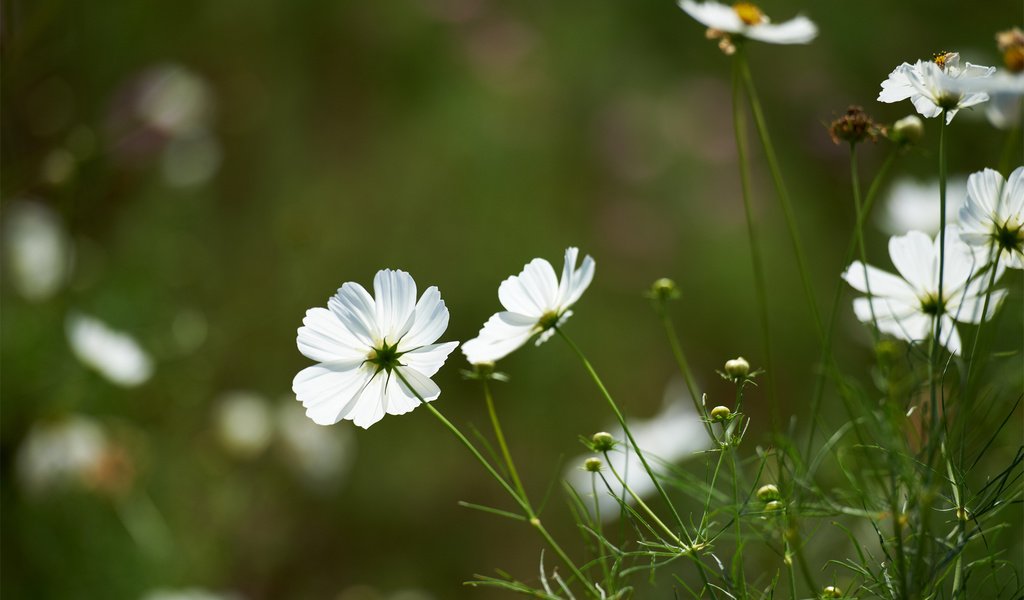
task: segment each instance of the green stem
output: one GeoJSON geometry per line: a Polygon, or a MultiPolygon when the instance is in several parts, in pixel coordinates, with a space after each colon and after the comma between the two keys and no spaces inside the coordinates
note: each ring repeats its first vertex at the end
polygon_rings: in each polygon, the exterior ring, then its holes
{"type": "Polygon", "coordinates": [[[774,147],[769,134],[761,105],[755,87],[750,69],[744,54],[738,50],[736,55],[746,87],[755,123],[773,181],[788,227],[810,313],[819,341],[825,337],[816,301],[814,295],[808,268],[788,191],[783,180],[774,147]]]}
{"type": "Polygon", "coordinates": [[[582,573],[561,547],[551,536],[524,499],[520,497],[505,480],[484,457],[462,432],[431,404],[423,399],[422,395],[406,379],[398,368],[392,371],[430,412],[464,445],[484,468],[513,499],[528,516],[529,522],[541,535],[552,549],[566,565],[573,574],[595,599],[603,596],[582,573]]]}
{"type": "Polygon", "coordinates": [[[605,462],[619,483],[623,488],[636,503],[661,530],[666,533],[670,540],[679,547],[685,549],[689,550],[690,546],[684,543],[654,512],[643,500],[639,495],[635,493],[625,480],[620,476],[614,467],[607,452],[604,452],[605,462]]]}
{"type": "Polygon", "coordinates": [[[685,531],[685,526],[679,514],[664,488],[650,466],[642,450],[639,446],[630,430],[623,414],[591,364],[582,351],[561,328],[555,327],[555,330],[577,355],[586,370],[593,380],[608,403],[645,470],[663,499],[668,506],[679,526],[681,531],[685,531]]]}
{"type": "Polygon", "coordinates": [[[746,590],[742,551],[743,543],[741,523],[741,516],[743,504],[739,483],[739,473],[736,461],[736,454],[737,450],[731,439],[727,440],[729,447],[730,468],[732,476],[735,507],[735,519],[736,549],[734,559],[734,575],[738,583],[738,591],[741,598],[746,598],[747,594],[746,590]]]}
{"type": "Polygon", "coordinates": [[[670,316],[664,302],[656,302],[656,307],[666,332],[674,357],[687,385],[696,413],[701,419],[708,435],[712,442],[717,441],[708,418],[707,414],[687,360],[683,351],[670,316]]]}
{"type": "Polygon", "coordinates": [[[978,328],[972,344],[972,348],[968,358],[967,367],[965,378],[965,394],[964,398],[968,398],[968,394],[970,390],[973,369],[977,350],[981,336],[983,327],[989,307],[992,293],[997,277],[999,271],[997,262],[1000,255],[1000,251],[998,247],[994,247],[989,258],[989,266],[991,273],[983,304],[981,315],[979,319],[978,328]]]}
{"type": "MultiPolygon", "coordinates": [[[[810,456],[818,422],[818,417],[826,380],[826,374],[834,362],[832,358],[832,338],[835,326],[835,320],[842,297],[842,293],[846,283],[840,278],[834,290],[829,316],[826,322],[825,338],[822,343],[820,363],[822,367],[816,379],[816,384],[811,405],[810,428],[805,455],[810,456]]],[[[882,182],[886,177],[894,162],[898,152],[894,150],[889,154],[872,181],[865,198],[864,207],[855,226],[862,229],[865,222],[872,209],[882,182]]],[[[848,243],[843,263],[844,267],[851,262],[856,250],[857,238],[855,233],[848,243]]]]}
{"type": "Polygon", "coordinates": [[[610,588],[609,592],[613,591],[611,587],[613,583],[608,565],[607,559],[603,542],[602,520],[600,508],[600,503],[597,491],[596,481],[597,477],[597,473],[591,473],[591,484],[595,518],[594,522],[596,531],[598,538],[597,544],[598,550],[598,556],[604,578],[605,584],[610,588]]]}
{"type": "Polygon", "coordinates": [[[855,143],[850,143],[850,166],[853,195],[856,217],[855,236],[864,273],[866,292],[872,320],[872,331],[874,344],[877,346],[880,334],[877,317],[874,309],[873,296],[870,286],[870,279],[868,275],[868,266],[863,233],[862,204],[860,192],[857,156],[855,143]]]}
{"type": "Polygon", "coordinates": [[[934,325],[929,360],[931,425],[929,436],[929,446],[933,449],[928,452],[929,459],[926,465],[931,466],[931,459],[934,455],[935,441],[934,436],[938,430],[938,422],[939,402],[938,397],[939,389],[938,364],[940,352],[942,317],[945,313],[944,281],[946,214],[947,164],[945,134],[947,128],[946,121],[946,110],[940,116],[939,157],[940,226],[939,237],[939,250],[937,301],[938,310],[934,320],[934,325]]]}
{"type": "Polygon", "coordinates": [[[517,491],[524,504],[529,507],[530,505],[525,489],[521,481],[508,448],[496,411],[491,391],[487,380],[483,380],[482,384],[484,391],[485,399],[493,429],[508,470],[517,491]]]}
{"type": "MultiPolygon", "coordinates": [[[[733,119],[743,201],[754,276],[755,292],[758,307],[759,321],[763,339],[766,373],[769,383],[769,393],[774,400],[775,394],[774,379],[775,375],[771,351],[772,347],[766,281],[752,208],[752,189],[750,178],[749,150],[746,135],[746,121],[741,103],[742,69],[741,59],[742,49],[738,48],[737,57],[733,65],[733,90],[732,97],[733,119]]],[[[776,403],[772,401],[773,411],[777,411],[776,403]]]]}

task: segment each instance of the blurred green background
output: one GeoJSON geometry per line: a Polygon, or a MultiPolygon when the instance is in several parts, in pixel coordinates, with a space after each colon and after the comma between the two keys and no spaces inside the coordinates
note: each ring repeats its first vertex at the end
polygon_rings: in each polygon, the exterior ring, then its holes
{"type": "MultiPolygon", "coordinates": [[[[761,348],[731,125],[729,60],[672,1],[600,0],[497,2],[493,0],[60,2],[14,0],[2,4],[2,202],[4,220],[29,201],[63,229],[73,265],[66,280],[44,299],[19,295],[6,262],[2,287],[2,587],[7,598],[137,598],[154,589],[204,588],[251,598],[438,599],[505,597],[460,583],[499,567],[527,580],[535,578],[541,542],[529,528],[456,506],[458,500],[508,507],[508,502],[462,448],[424,411],[386,419],[364,432],[345,422],[310,434],[289,388],[293,375],[309,363],[295,348],[295,332],[307,307],[320,306],[345,280],[369,284],[380,267],[405,268],[424,287],[437,284],[453,316],[445,339],[468,340],[497,306],[496,285],[536,255],[560,265],[564,247],[575,244],[597,260],[597,275],[568,326],[630,416],[655,415],[675,369],[662,331],[642,292],[659,276],[675,278],[684,294],[673,308],[695,371],[713,400],[732,393],[713,371],[738,353],[761,365],[761,348]],[[100,468],[75,484],[30,485],[21,465],[28,433],[41,424],[66,423],[78,414],[106,432],[100,468]],[[93,315],[136,339],[153,360],[153,376],[137,387],[118,387],[75,358],[66,336],[67,314],[93,315]],[[229,405],[267,433],[234,440],[218,423],[229,405]]],[[[898,63],[953,49],[975,63],[1000,64],[993,35],[1023,21],[1021,2],[998,0],[971,8],[950,1],[778,2],[761,5],[779,21],[803,10],[822,30],[810,47],[751,45],[752,65],[793,196],[822,307],[832,298],[853,219],[846,150],[831,143],[823,126],[855,103],[890,124],[913,107],[875,103],[880,83],[898,63]]],[[[612,416],[568,349],[557,340],[516,353],[500,365],[513,379],[495,391],[510,442],[532,493],[539,498],[581,449],[576,437],[605,427],[612,416]]],[[[756,212],[768,264],[781,416],[806,417],[817,354],[785,228],[759,152],[755,150],[756,212]]],[[[976,112],[957,117],[950,131],[950,172],[966,174],[997,163],[1008,137],[976,112]]],[[[478,386],[459,377],[464,360],[457,352],[436,378],[443,391],[437,406],[466,429],[488,425],[478,386]]],[[[843,301],[836,354],[851,371],[864,370],[871,356],[868,334],[843,301]]],[[[935,177],[937,122],[928,121],[926,141],[898,161],[893,173],[935,177]]],[[[573,552],[581,547],[557,486],[543,516],[573,552]]],[[[865,185],[890,149],[884,141],[861,149],[865,185]]],[[[868,238],[872,262],[889,269],[885,235],[873,229],[868,238]]],[[[770,409],[750,399],[759,444],[770,427],[770,409]]],[[[1020,273],[1013,273],[1008,310],[1021,310],[1020,273]]],[[[641,596],[667,598],[672,594],[639,581],[641,596]]],[[[835,404],[826,403],[826,419],[842,421],[835,404]]]]}

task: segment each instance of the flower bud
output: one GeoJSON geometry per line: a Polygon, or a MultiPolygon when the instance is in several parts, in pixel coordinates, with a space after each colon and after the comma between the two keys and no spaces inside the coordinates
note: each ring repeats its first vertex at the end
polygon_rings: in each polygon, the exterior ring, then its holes
{"type": "Polygon", "coordinates": [[[757,496],[761,501],[766,502],[777,500],[781,497],[778,487],[773,484],[767,484],[760,487],[757,491],[757,496]]]}
{"type": "Polygon", "coordinates": [[[919,143],[924,138],[924,125],[922,120],[915,115],[910,115],[895,122],[891,130],[890,139],[895,142],[902,145],[911,145],[919,143]]]}
{"type": "Polygon", "coordinates": [[[674,281],[668,278],[660,278],[653,283],[649,292],[650,297],[657,300],[665,300],[676,299],[680,297],[680,293],[674,281]]]}
{"type": "Polygon", "coordinates": [[[822,598],[841,598],[843,594],[841,589],[836,586],[825,586],[822,591],[822,598]]]}
{"type": "Polygon", "coordinates": [[[784,505],[781,501],[773,500],[765,503],[765,511],[770,512],[775,512],[780,511],[784,509],[784,505]]]}
{"type": "Polygon", "coordinates": [[[613,448],[616,442],[613,436],[607,432],[597,432],[591,437],[592,447],[595,452],[608,452],[613,448]]]}
{"type": "Polygon", "coordinates": [[[727,375],[735,380],[739,380],[744,378],[749,374],[750,368],[749,362],[742,357],[737,357],[737,358],[729,360],[725,363],[725,371],[727,375]]]}
{"type": "Polygon", "coordinates": [[[583,466],[585,470],[592,473],[600,472],[603,466],[603,463],[600,458],[592,457],[585,460],[583,466]]]}
{"type": "Polygon", "coordinates": [[[710,411],[710,416],[713,421],[723,421],[728,419],[732,415],[731,411],[728,407],[724,406],[716,406],[710,411]]]}

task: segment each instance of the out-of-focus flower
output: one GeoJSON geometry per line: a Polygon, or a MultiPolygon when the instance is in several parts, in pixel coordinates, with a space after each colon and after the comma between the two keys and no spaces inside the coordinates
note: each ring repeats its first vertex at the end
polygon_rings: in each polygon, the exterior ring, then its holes
{"type": "Polygon", "coordinates": [[[230,453],[240,458],[251,458],[261,453],[269,444],[274,433],[273,422],[267,400],[261,396],[252,392],[240,391],[232,391],[221,396],[218,400],[216,406],[215,422],[219,440],[230,453]]]}
{"type": "Polygon", "coordinates": [[[175,187],[191,187],[203,184],[215,175],[221,163],[222,153],[219,142],[207,131],[203,130],[173,138],[168,144],[161,156],[161,170],[165,181],[175,187]]]}
{"type": "Polygon", "coordinates": [[[213,95],[205,81],[188,69],[178,64],[165,64],[150,68],[141,76],[136,106],[139,117],[147,124],[171,136],[190,134],[207,127],[213,113],[213,95]]]}
{"type": "Polygon", "coordinates": [[[316,487],[323,487],[335,484],[342,479],[352,463],[355,455],[355,440],[350,429],[330,430],[317,426],[304,416],[302,410],[291,401],[281,405],[278,411],[277,421],[280,438],[287,457],[294,465],[305,481],[316,487]]]}
{"type": "Polygon", "coordinates": [[[167,589],[162,588],[151,590],[142,596],[142,600],[240,600],[242,596],[232,593],[217,593],[205,589],[197,588],[167,589]]]}
{"type": "MultiPolygon", "coordinates": [[[[853,305],[857,318],[866,324],[876,320],[879,330],[911,343],[931,338],[935,330],[935,320],[939,319],[939,340],[952,354],[960,355],[962,342],[953,321],[976,324],[983,320],[981,312],[989,278],[975,252],[960,239],[960,231],[954,224],[946,227],[944,271],[941,298],[939,292],[939,270],[940,240],[938,236],[933,240],[922,232],[912,231],[905,235],[892,237],[889,244],[890,256],[900,276],[889,273],[856,261],[848,267],[842,276],[854,288],[872,296],[856,298],[853,305]]],[[[992,317],[1005,295],[1005,290],[993,290],[986,320],[992,317]]]]}
{"type": "Polygon", "coordinates": [[[833,121],[828,128],[829,134],[833,142],[837,144],[843,142],[854,144],[869,140],[873,142],[877,141],[878,136],[884,133],[884,127],[879,125],[859,106],[850,106],[844,115],[833,121]]]}
{"type": "Polygon", "coordinates": [[[19,479],[28,492],[36,494],[75,484],[84,484],[100,469],[109,446],[108,438],[101,426],[90,418],[74,415],[50,422],[40,422],[32,426],[18,450],[16,466],[19,479]]]}
{"type": "Polygon", "coordinates": [[[309,309],[297,334],[297,345],[303,355],[320,363],[300,371],[293,380],[293,391],[307,409],[306,413],[316,424],[329,425],[344,419],[353,421],[355,425],[367,428],[388,414],[398,415],[410,412],[420,404],[420,399],[431,401],[439,397],[441,389],[430,379],[439,369],[459,342],[435,343],[448,326],[449,314],[437,288],[431,285],[416,302],[416,285],[412,277],[402,270],[379,270],[374,279],[375,298],[357,283],[346,282],[328,302],[328,308],[309,309]]]}
{"type": "Polygon", "coordinates": [[[730,6],[713,1],[697,2],[690,0],[680,0],[678,4],[683,11],[708,28],[706,36],[710,39],[718,39],[720,49],[727,54],[735,53],[735,40],[745,38],[775,44],[808,44],[817,36],[818,28],[810,19],[802,15],[778,24],[772,23],[757,5],[747,2],[738,2],[730,6]]]}
{"type": "Polygon", "coordinates": [[[28,301],[42,301],[51,297],[65,283],[69,270],[70,245],[59,218],[50,208],[35,200],[17,200],[10,203],[4,214],[2,231],[9,278],[16,291],[28,301]]]}
{"type": "Polygon", "coordinates": [[[1008,180],[1004,180],[1000,173],[991,169],[976,172],[968,178],[966,204],[959,210],[961,225],[961,237],[967,244],[984,249],[982,254],[987,257],[998,252],[996,259],[1004,267],[1024,269],[1024,165],[1013,171],[1008,180]]]}
{"type": "MultiPolygon", "coordinates": [[[[666,463],[677,463],[708,447],[710,443],[700,416],[694,411],[692,401],[681,380],[673,380],[665,391],[665,400],[662,411],[648,420],[630,419],[630,428],[639,447],[644,451],[649,463],[656,473],[664,473],[666,463]]],[[[610,491],[599,478],[597,482],[597,499],[602,518],[609,520],[618,518],[620,512],[618,508],[619,500],[623,498],[624,490],[609,470],[614,469],[637,495],[645,497],[654,492],[656,488],[630,444],[618,444],[609,452],[605,478],[610,486],[610,491]]],[[[582,455],[569,460],[565,476],[571,485],[583,495],[589,496],[591,489],[591,478],[594,474],[578,468],[590,455],[582,455]]],[[[626,439],[623,430],[617,425],[610,425],[607,429],[615,439],[626,439]]],[[[625,493],[626,501],[632,504],[633,500],[625,493]]]]}
{"type": "Polygon", "coordinates": [[[111,329],[108,325],[94,317],[78,313],[71,313],[66,320],[66,332],[70,346],[80,361],[97,371],[111,382],[124,387],[132,387],[140,385],[149,379],[153,371],[153,365],[150,357],[130,335],[111,329]]]}
{"type": "Polygon", "coordinates": [[[909,115],[896,121],[887,133],[890,139],[898,144],[905,145],[910,145],[919,143],[924,138],[924,125],[920,118],[915,115],[909,115]]]}
{"type": "MultiPolygon", "coordinates": [[[[933,236],[939,232],[941,222],[939,180],[923,182],[908,178],[901,178],[894,182],[885,199],[882,210],[877,212],[876,221],[882,231],[890,235],[901,235],[914,230],[933,236]]],[[[962,176],[954,176],[947,179],[946,202],[946,223],[957,223],[959,209],[964,203],[967,192],[967,179],[962,176]]]]}
{"type": "Polygon", "coordinates": [[[976,79],[991,77],[996,68],[976,65],[967,62],[961,68],[959,54],[954,52],[939,53],[930,61],[919,60],[914,64],[904,63],[894,69],[883,83],[877,101],[891,103],[910,99],[918,113],[927,118],[933,118],[945,113],[947,123],[951,122],[958,111],[987,101],[990,96],[986,93],[972,90],[976,79]]]}
{"type": "Polygon", "coordinates": [[[486,322],[476,338],[468,341],[463,345],[463,351],[468,361],[473,364],[494,362],[506,356],[523,345],[534,335],[540,334],[535,345],[541,345],[554,334],[555,328],[561,325],[573,314],[569,307],[576,303],[592,281],[595,264],[590,255],[584,258],[580,267],[576,268],[578,249],[571,247],[566,250],[562,276],[560,282],[551,264],[545,259],[537,258],[528,263],[519,275],[510,277],[501,283],[498,290],[499,300],[506,310],[495,314],[486,322]]]}

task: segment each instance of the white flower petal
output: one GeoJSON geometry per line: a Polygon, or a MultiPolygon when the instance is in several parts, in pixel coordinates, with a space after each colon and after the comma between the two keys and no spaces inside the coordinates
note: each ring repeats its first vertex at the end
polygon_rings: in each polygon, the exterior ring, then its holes
{"type": "Polygon", "coordinates": [[[736,12],[732,7],[712,1],[700,3],[689,0],[681,0],[678,4],[681,9],[700,23],[708,27],[731,33],[738,33],[744,30],[745,25],[736,12]]]}
{"type": "Polygon", "coordinates": [[[517,276],[512,276],[505,280],[499,287],[499,299],[503,306],[509,311],[536,318],[540,318],[546,312],[554,307],[558,291],[558,280],[553,268],[549,262],[541,258],[536,258],[526,265],[521,273],[517,276]]]}
{"type": "Polygon", "coordinates": [[[416,297],[417,293],[415,281],[408,273],[400,270],[383,269],[375,275],[374,284],[377,322],[382,339],[393,346],[411,329],[415,315],[416,297]]]}
{"type": "MultiPolygon", "coordinates": [[[[979,324],[982,320],[982,311],[985,301],[985,293],[960,300],[958,308],[951,309],[951,317],[959,322],[970,324],[979,324]]],[[[989,299],[989,304],[988,309],[985,314],[984,320],[988,320],[992,318],[1000,307],[1007,294],[1007,290],[993,290],[989,299]]],[[[987,273],[983,278],[988,279],[987,273]]]]}
{"type": "Polygon", "coordinates": [[[1007,181],[1004,190],[1004,208],[1006,212],[1006,216],[1011,218],[1015,217],[1018,222],[1024,223],[1024,166],[1016,168],[1011,174],[1007,181]]]}
{"type": "Polygon", "coordinates": [[[306,357],[319,362],[326,362],[365,359],[370,348],[349,332],[335,314],[325,308],[317,307],[308,310],[303,321],[304,326],[299,328],[297,334],[297,343],[299,351],[306,357]]]}
{"type": "Polygon", "coordinates": [[[400,358],[400,363],[423,374],[428,377],[433,376],[440,368],[446,360],[450,353],[458,346],[458,342],[449,342],[445,343],[422,346],[414,350],[404,353],[400,358]]]}
{"type": "Polygon", "coordinates": [[[354,404],[341,418],[353,421],[356,426],[366,429],[382,419],[385,413],[388,383],[388,375],[382,370],[374,376],[364,388],[354,404]]]}
{"type": "Polygon", "coordinates": [[[961,339],[953,321],[949,316],[942,316],[940,319],[940,330],[939,337],[941,345],[945,346],[952,354],[960,356],[962,348],[961,339]]]}
{"type": "Polygon", "coordinates": [[[477,337],[465,342],[462,346],[462,350],[470,364],[478,364],[494,362],[506,356],[526,343],[529,338],[536,332],[538,327],[536,319],[525,315],[506,311],[494,315],[487,321],[477,337]]]}
{"type": "Polygon", "coordinates": [[[909,98],[914,94],[916,90],[909,80],[907,73],[911,66],[907,63],[903,63],[892,71],[887,78],[881,85],[881,91],[877,99],[878,101],[888,103],[898,102],[909,98]]]}
{"type": "Polygon", "coordinates": [[[402,375],[399,378],[395,373],[391,376],[399,380],[401,392],[406,398],[410,398],[416,401],[413,407],[419,404],[419,397],[428,402],[435,400],[440,394],[440,388],[427,376],[414,369],[400,366],[397,370],[402,375]]]}
{"type": "Polygon", "coordinates": [[[342,363],[319,364],[308,367],[299,372],[293,380],[292,389],[298,399],[307,410],[306,414],[318,425],[329,425],[340,421],[357,402],[361,393],[373,375],[375,368],[361,362],[351,361],[342,363]]]}
{"type": "Polygon", "coordinates": [[[579,269],[575,269],[572,273],[571,281],[567,288],[567,296],[562,297],[561,307],[566,308],[576,303],[591,283],[595,272],[595,262],[589,255],[585,256],[579,269]]]}
{"type": "Polygon", "coordinates": [[[1005,182],[1001,174],[993,169],[987,168],[981,171],[971,174],[968,179],[968,202],[980,206],[986,214],[994,214],[999,204],[1005,182]]]}
{"type": "Polygon", "coordinates": [[[430,286],[422,295],[415,308],[415,320],[412,326],[402,340],[401,345],[402,350],[424,346],[434,343],[447,328],[449,321],[449,313],[444,302],[441,298],[439,291],[435,286],[430,286]]]}
{"type": "Polygon", "coordinates": [[[933,241],[924,233],[917,231],[912,231],[902,236],[895,236],[890,239],[889,246],[890,256],[894,265],[902,276],[919,292],[937,291],[935,256],[933,249],[933,241]]]}
{"type": "Polygon", "coordinates": [[[339,319],[345,328],[361,342],[367,346],[371,346],[381,337],[377,326],[375,305],[373,297],[358,283],[346,282],[328,302],[328,307],[339,319]]]}
{"type": "Polygon", "coordinates": [[[867,273],[865,277],[865,265],[859,261],[854,261],[841,276],[856,290],[876,296],[897,298],[912,303],[916,298],[913,288],[904,280],[894,275],[871,266],[866,266],[867,273]]]}
{"type": "MultiPolygon", "coordinates": [[[[927,118],[932,118],[937,117],[942,113],[943,109],[936,104],[932,97],[924,95],[915,95],[912,99],[913,104],[918,113],[927,118]]],[[[949,111],[955,116],[955,109],[949,111]]],[[[947,112],[947,122],[951,117],[947,112]]]]}
{"type": "Polygon", "coordinates": [[[817,26],[807,17],[800,15],[792,19],[779,24],[765,23],[749,27],[745,33],[748,38],[768,43],[783,44],[806,44],[814,40],[818,32],[817,26]]]}

